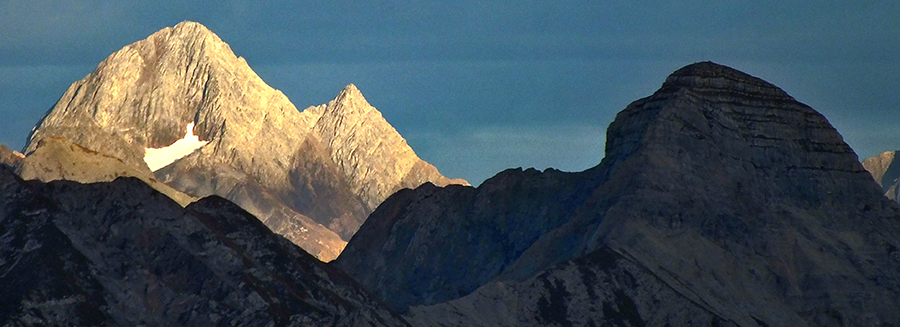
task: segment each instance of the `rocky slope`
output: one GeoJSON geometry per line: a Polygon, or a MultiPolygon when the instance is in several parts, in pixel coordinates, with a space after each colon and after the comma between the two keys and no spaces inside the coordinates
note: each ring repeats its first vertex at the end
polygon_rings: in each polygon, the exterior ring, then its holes
{"type": "Polygon", "coordinates": [[[184,206],[185,206],[199,198],[181,192],[172,188],[156,179],[148,169],[143,169],[129,165],[119,159],[90,150],[61,138],[55,137],[46,137],[40,140],[34,151],[22,159],[17,166],[20,177],[27,180],[34,179],[49,182],[55,180],[67,180],[85,183],[111,181],[121,176],[128,176],[137,177],[152,187],[184,206]]]}
{"type": "Polygon", "coordinates": [[[887,197],[895,201],[900,202],[900,162],[894,160],[898,151],[888,151],[876,156],[868,158],[862,161],[864,168],[871,173],[876,182],[881,186],[884,193],[887,197]]]}
{"type": "Polygon", "coordinates": [[[156,177],[180,191],[201,196],[216,194],[231,199],[257,216],[275,230],[287,236],[324,260],[334,258],[376,205],[393,192],[404,187],[415,187],[427,181],[443,185],[451,182],[430,165],[418,158],[402,138],[365,99],[355,86],[350,85],[332,102],[300,112],[281,92],[268,86],[216,35],[198,23],[184,22],[125,47],[109,56],[90,75],[74,83],[36,126],[25,149],[26,154],[33,153],[44,138],[57,137],[116,159],[140,171],[149,169],[143,160],[146,149],[167,147],[185,136],[185,127],[194,124],[190,134],[199,136],[201,148],[155,172],[156,177]]]}
{"type": "Polygon", "coordinates": [[[14,168],[18,166],[24,158],[25,156],[17,151],[12,150],[4,145],[0,144],[0,164],[4,164],[10,167],[14,168]]]}
{"type": "MultiPolygon", "coordinates": [[[[735,322],[722,318],[705,305],[686,298],[650,271],[628,258],[607,248],[603,248],[554,267],[522,282],[512,281],[495,282],[486,285],[467,297],[430,307],[412,307],[406,320],[416,326],[736,326],[735,322]]],[[[767,325],[761,320],[755,320],[761,326],[767,325]]]]}
{"type": "Polygon", "coordinates": [[[671,74],[654,95],[634,102],[617,115],[607,132],[606,156],[597,167],[578,173],[519,171],[504,172],[476,188],[424,186],[392,196],[372,214],[335,263],[391,306],[408,312],[409,319],[422,325],[657,325],[661,323],[754,326],[806,326],[891,325],[900,320],[897,298],[900,293],[900,214],[897,205],[885,198],[850,148],[824,117],[771,84],[728,67],[706,62],[687,66],[671,74]],[[454,268],[459,258],[470,258],[491,273],[454,268]],[[407,285],[412,291],[393,297],[398,285],[407,285]],[[502,212],[495,221],[482,212],[502,212]],[[555,187],[541,189],[533,180],[555,187]],[[476,282],[458,277],[468,272],[476,282]],[[405,266],[400,274],[392,267],[405,266]],[[439,241],[430,247],[427,239],[439,241]]]}
{"type": "Polygon", "coordinates": [[[565,223],[596,187],[599,179],[591,172],[571,173],[549,170],[542,173],[536,170],[509,169],[482,183],[481,187],[454,186],[439,188],[431,184],[426,184],[414,190],[403,190],[391,196],[372,214],[367,222],[352,240],[349,248],[334,263],[350,273],[396,310],[403,311],[410,305],[433,304],[443,302],[471,292],[502,272],[510,265],[541,236],[565,223]],[[430,278],[419,280],[423,275],[430,278]]]}
{"type": "Polygon", "coordinates": [[[111,182],[86,184],[62,180],[45,184],[37,181],[23,182],[9,168],[0,166],[0,325],[66,325],[267,326],[403,326],[407,324],[372,298],[349,278],[322,263],[282,237],[274,234],[254,217],[225,199],[215,196],[202,199],[183,208],[136,178],[119,178],[111,182]]]}

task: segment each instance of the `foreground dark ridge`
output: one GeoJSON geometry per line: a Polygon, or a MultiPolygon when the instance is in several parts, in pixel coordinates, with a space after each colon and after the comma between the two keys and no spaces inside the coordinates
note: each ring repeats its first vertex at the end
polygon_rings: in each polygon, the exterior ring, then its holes
{"type": "Polygon", "coordinates": [[[70,326],[85,325],[140,326],[402,326],[407,325],[340,272],[322,263],[282,237],[273,233],[258,220],[232,203],[217,196],[207,197],[184,208],[135,178],[119,178],[112,182],[89,184],[61,181],[46,184],[36,181],[24,182],[4,165],[0,167],[0,326],[70,326]]]}
{"type": "Polygon", "coordinates": [[[606,156],[597,167],[578,173],[508,170],[484,182],[479,188],[425,186],[393,195],[372,214],[335,263],[395,309],[404,310],[413,324],[472,326],[606,325],[895,326],[900,317],[900,214],[825,117],[764,80],[707,61],[687,66],[671,74],[654,95],[635,101],[619,113],[607,131],[606,156]]]}

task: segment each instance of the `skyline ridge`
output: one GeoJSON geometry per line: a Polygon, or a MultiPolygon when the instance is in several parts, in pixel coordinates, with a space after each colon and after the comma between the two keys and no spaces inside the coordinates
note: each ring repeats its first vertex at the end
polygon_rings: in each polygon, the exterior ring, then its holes
{"type": "Polygon", "coordinates": [[[824,113],[862,158],[895,149],[900,142],[893,122],[900,120],[900,94],[893,91],[900,68],[890,63],[900,61],[900,28],[895,27],[900,3],[761,3],[750,6],[693,1],[643,6],[610,2],[509,4],[505,3],[453,4],[430,1],[403,1],[387,6],[345,6],[329,3],[294,3],[281,0],[247,6],[239,1],[178,3],[163,0],[138,3],[61,3],[51,7],[32,3],[5,3],[1,11],[0,73],[7,77],[0,84],[0,142],[19,150],[29,129],[72,81],[89,73],[108,54],[163,27],[186,20],[201,22],[226,40],[268,84],[280,90],[300,107],[327,102],[349,82],[359,86],[423,159],[441,168],[446,175],[463,177],[475,185],[504,168],[519,166],[577,171],[595,165],[602,156],[603,130],[622,106],[657,89],[662,77],[691,62],[710,60],[737,68],[791,90],[791,95],[824,113]]]}

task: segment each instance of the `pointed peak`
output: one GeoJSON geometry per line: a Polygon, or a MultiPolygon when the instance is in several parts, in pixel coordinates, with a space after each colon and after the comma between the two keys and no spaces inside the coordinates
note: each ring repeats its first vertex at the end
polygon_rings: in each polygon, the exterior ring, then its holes
{"type": "Polygon", "coordinates": [[[180,28],[199,28],[206,29],[206,27],[202,24],[198,22],[190,21],[184,21],[180,22],[173,27],[177,29],[180,28]]]}
{"type": "Polygon", "coordinates": [[[372,107],[365,98],[361,92],[355,85],[351,83],[344,87],[341,92],[337,95],[333,101],[335,105],[334,107],[345,107],[349,106],[356,107],[372,107]]]}
{"type": "Polygon", "coordinates": [[[143,43],[150,42],[159,46],[165,44],[188,44],[211,41],[218,44],[228,46],[216,34],[200,23],[189,21],[184,21],[177,24],[173,27],[166,27],[154,33],[146,39],[134,43],[130,46],[138,45],[143,43]]]}
{"type": "Polygon", "coordinates": [[[710,90],[727,90],[756,96],[794,99],[778,87],[763,80],[733,68],[708,61],[704,61],[688,65],[677,70],[668,76],[661,89],[667,90],[684,88],[710,90]]]}
{"type": "Polygon", "coordinates": [[[173,35],[182,35],[203,36],[216,35],[214,33],[201,23],[190,21],[184,21],[177,24],[171,28],[173,35]]]}
{"type": "Polygon", "coordinates": [[[351,83],[344,87],[345,88],[341,91],[344,92],[355,92],[359,93],[360,92],[356,85],[352,83],[351,83]]]}
{"type": "Polygon", "coordinates": [[[202,24],[190,21],[184,21],[177,24],[173,27],[164,29],[169,31],[171,37],[195,39],[203,39],[214,38],[221,41],[218,35],[202,24]]]}
{"type": "Polygon", "coordinates": [[[344,87],[337,97],[334,99],[339,102],[343,102],[352,99],[362,98],[364,102],[365,99],[361,92],[355,85],[351,83],[344,87]]]}

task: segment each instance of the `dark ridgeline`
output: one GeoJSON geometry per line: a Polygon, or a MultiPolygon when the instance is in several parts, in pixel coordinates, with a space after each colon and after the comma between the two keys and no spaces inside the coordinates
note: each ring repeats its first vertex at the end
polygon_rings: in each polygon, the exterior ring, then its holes
{"type": "Polygon", "coordinates": [[[408,325],[370,296],[348,277],[321,262],[284,238],[273,233],[257,219],[230,202],[217,196],[207,197],[184,208],[136,178],[119,178],[111,182],[84,184],[67,181],[57,181],[45,184],[38,181],[23,182],[5,164],[0,167],[0,326],[148,325],[153,326],[399,326],[408,325]]]}
{"type": "Polygon", "coordinates": [[[606,156],[597,167],[578,173],[506,170],[475,188],[456,186],[439,188],[429,185],[396,193],[375,210],[334,263],[416,325],[518,325],[626,325],[855,326],[896,325],[900,318],[900,213],[863,168],[854,152],[823,116],[768,82],[724,66],[702,61],[675,71],[652,96],[635,101],[619,113],[607,132],[606,156]]]}

